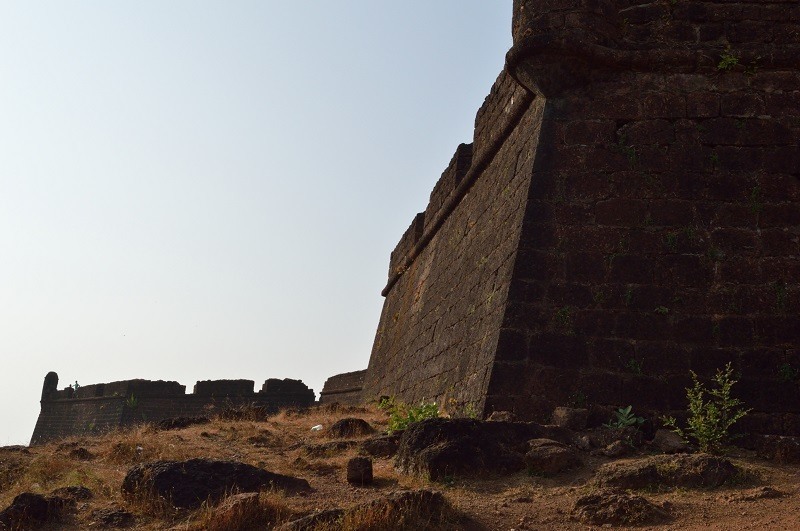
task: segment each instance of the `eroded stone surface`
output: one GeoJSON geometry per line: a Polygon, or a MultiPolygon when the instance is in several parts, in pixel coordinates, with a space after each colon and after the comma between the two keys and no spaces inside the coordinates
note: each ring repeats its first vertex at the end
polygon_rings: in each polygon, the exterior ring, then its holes
{"type": "Polygon", "coordinates": [[[513,473],[525,467],[525,454],[529,449],[528,440],[540,438],[554,438],[563,437],[560,442],[568,443],[572,433],[563,433],[555,427],[542,426],[534,423],[486,422],[469,419],[448,419],[438,418],[413,424],[402,434],[395,464],[403,471],[437,480],[445,476],[456,475],[513,473]]]}
{"type": "Polygon", "coordinates": [[[145,498],[154,495],[176,507],[183,508],[196,508],[207,500],[217,501],[229,492],[256,492],[267,489],[281,490],[291,494],[310,490],[310,486],[306,480],[274,473],[244,463],[204,459],[192,459],[187,461],[160,461],[136,465],[128,471],[122,485],[122,491],[125,495],[145,498]]]}
{"type": "Polygon", "coordinates": [[[595,482],[601,486],[626,489],[637,489],[667,487],[702,488],[713,488],[721,486],[734,477],[739,470],[729,459],[705,454],[678,454],[654,456],[630,461],[619,461],[603,465],[596,471],[595,482]]]}
{"type": "Polygon", "coordinates": [[[630,525],[634,526],[659,523],[664,522],[670,519],[669,513],[662,507],[657,506],[642,496],[618,492],[606,491],[580,497],[576,502],[571,514],[572,518],[586,524],[595,525],[630,525]]]}

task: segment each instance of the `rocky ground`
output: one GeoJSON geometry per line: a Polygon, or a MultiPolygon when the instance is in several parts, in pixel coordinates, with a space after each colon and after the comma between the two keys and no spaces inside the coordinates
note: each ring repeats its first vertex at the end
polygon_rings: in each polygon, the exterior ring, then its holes
{"type": "Polygon", "coordinates": [[[555,425],[462,419],[434,419],[415,424],[400,434],[386,437],[387,415],[377,408],[326,407],[268,416],[258,411],[239,411],[208,419],[185,419],[98,436],[75,438],[40,446],[0,448],[0,529],[362,529],[470,529],[533,530],[637,527],[641,529],[800,529],[799,467],[796,440],[770,438],[720,457],[693,452],[666,432],[641,429],[586,428],[579,412],[562,410],[555,425]]]}

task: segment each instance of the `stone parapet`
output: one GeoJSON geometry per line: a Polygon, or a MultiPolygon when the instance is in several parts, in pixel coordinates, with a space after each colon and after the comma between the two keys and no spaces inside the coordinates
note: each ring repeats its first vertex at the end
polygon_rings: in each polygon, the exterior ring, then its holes
{"type": "Polygon", "coordinates": [[[53,372],[47,374],[43,388],[40,414],[30,444],[38,444],[51,440],[74,435],[98,433],[122,427],[154,422],[173,417],[212,415],[230,407],[257,406],[274,411],[289,407],[310,407],[315,401],[315,393],[299,380],[268,379],[258,393],[254,393],[254,382],[250,380],[211,380],[196,382],[193,394],[185,394],[185,386],[173,382],[140,380],[131,380],[66,388],[57,391],[58,375],[53,372]]]}

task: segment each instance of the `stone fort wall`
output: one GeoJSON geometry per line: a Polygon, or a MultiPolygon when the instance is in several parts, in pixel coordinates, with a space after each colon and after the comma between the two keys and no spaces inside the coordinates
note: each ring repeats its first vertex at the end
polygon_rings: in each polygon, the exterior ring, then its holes
{"type": "Polygon", "coordinates": [[[30,444],[37,444],[69,436],[94,433],[177,417],[202,416],[212,415],[233,407],[244,406],[258,406],[274,411],[287,407],[308,407],[314,403],[315,393],[299,380],[267,379],[259,392],[254,392],[254,382],[250,380],[197,381],[192,394],[185,394],[185,386],[173,381],[130,380],[82,386],[76,390],[70,387],[58,391],[58,375],[52,372],[46,376],[42,392],[41,409],[30,444]]]}
{"type": "Polygon", "coordinates": [[[366,370],[362,370],[336,375],[331,377],[326,380],[320,395],[320,403],[327,404],[337,402],[344,405],[359,405],[362,401],[362,392],[364,379],[366,374],[366,370]]]}
{"type": "Polygon", "coordinates": [[[392,254],[385,302],[364,385],[364,399],[390,394],[407,401],[436,400],[447,409],[512,410],[524,419],[547,420],[554,406],[574,404],[631,405],[641,412],[681,412],[691,370],[706,379],[730,361],[740,379],[735,392],[755,411],[743,421],[743,429],[768,433],[800,434],[800,20],[800,6],[794,1],[633,2],[626,0],[518,0],[514,2],[513,43],[505,67],[477,116],[473,145],[461,147],[433,191],[427,210],[416,217],[392,254]]]}

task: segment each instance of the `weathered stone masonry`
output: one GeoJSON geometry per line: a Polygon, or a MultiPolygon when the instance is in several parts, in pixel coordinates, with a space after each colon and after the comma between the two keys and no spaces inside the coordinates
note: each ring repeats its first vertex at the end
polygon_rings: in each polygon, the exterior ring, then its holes
{"type": "Polygon", "coordinates": [[[41,410],[30,444],[37,444],[67,436],[101,432],[112,429],[177,417],[204,416],[236,406],[261,406],[274,411],[287,407],[308,407],[314,403],[315,393],[299,380],[283,379],[267,379],[259,392],[254,393],[254,382],[250,380],[197,381],[192,394],[185,394],[185,386],[173,381],[149,381],[140,379],[82,386],[75,390],[70,387],[58,391],[58,374],[51,372],[45,377],[41,401],[41,410]]]}
{"type": "Polygon", "coordinates": [[[426,211],[418,215],[392,254],[384,307],[364,384],[364,400],[391,394],[408,401],[436,399],[448,409],[512,410],[523,418],[546,420],[554,406],[580,402],[620,406],[631,404],[639,411],[663,412],[683,410],[690,369],[705,378],[730,361],[741,377],[736,392],[755,411],[744,420],[744,430],[800,435],[800,4],[795,1],[711,1],[639,3],[626,0],[518,0],[514,2],[513,47],[507,55],[507,65],[478,114],[473,145],[461,147],[436,186],[426,211]]]}
{"type": "Polygon", "coordinates": [[[359,405],[361,402],[361,396],[365,374],[365,370],[351,372],[336,375],[327,379],[320,394],[320,403],[328,404],[337,402],[344,405],[359,405]]]}

